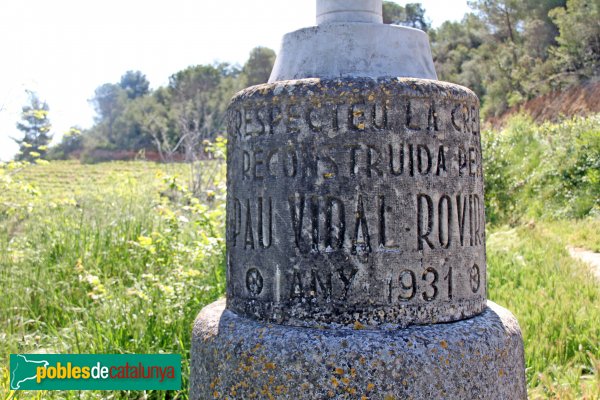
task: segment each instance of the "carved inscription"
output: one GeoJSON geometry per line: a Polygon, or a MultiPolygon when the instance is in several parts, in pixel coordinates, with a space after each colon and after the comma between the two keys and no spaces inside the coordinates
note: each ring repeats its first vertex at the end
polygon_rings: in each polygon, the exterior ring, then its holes
{"type": "Polygon", "coordinates": [[[294,269],[291,273],[289,278],[290,282],[290,290],[289,299],[302,299],[304,298],[313,299],[317,298],[327,300],[333,299],[342,301],[346,300],[351,289],[358,270],[357,268],[339,268],[334,271],[325,272],[316,267],[314,267],[307,271],[302,271],[294,269]]]}
{"type": "Polygon", "coordinates": [[[261,181],[265,179],[316,178],[332,179],[340,177],[395,178],[414,177],[418,178],[429,177],[481,177],[481,154],[478,148],[459,146],[453,148],[440,143],[432,144],[419,144],[402,141],[397,143],[381,144],[347,143],[340,146],[328,146],[290,145],[268,149],[256,145],[252,150],[242,150],[241,176],[243,180],[254,181],[261,181]]]}
{"type": "Polygon", "coordinates": [[[262,291],[263,287],[263,278],[259,270],[255,268],[249,268],[246,274],[246,286],[251,296],[255,296],[259,295],[262,291]]]}
{"type": "Polygon", "coordinates": [[[485,220],[478,102],[471,92],[451,85],[409,80],[335,80],[311,80],[306,88],[300,81],[253,88],[234,99],[228,113],[228,174],[227,231],[228,281],[233,289],[228,292],[228,307],[239,313],[257,319],[350,322],[356,320],[369,324],[414,322],[425,323],[455,320],[481,312],[485,306],[485,220]]]}
{"type": "Polygon", "coordinates": [[[440,131],[440,115],[447,115],[453,131],[474,134],[479,134],[479,109],[471,104],[460,102],[442,106],[431,100],[420,98],[404,98],[399,107],[390,107],[391,100],[385,97],[376,100],[374,95],[372,99],[354,99],[350,103],[326,101],[315,104],[301,104],[257,105],[230,109],[229,118],[230,132],[241,140],[249,140],[256,137],[297,133],[305,129],[312,133],[333,132],[376,132],[390,129],[393,123],[396,128],[403,128],[410,132],[433,133],[440,131]],[[448,108],[448,112],[442,114],[440,110],[448,108]]]}
{"type": "MultiPolygon", "coordinates": [[[[440,299],[445,301],[452,300],[456,285],[467,287],[473,293],[479,293],[481,286],[480,268],[476,263],[463,269],[468,272],[457,281],[453,275],[455,267],[415,266],[411,268],[404,269],[389,278],[385,287],[385,298],[389,304],[402,304],[417,300],[428,302],[440,299]]],[[[289,299],[315,299],[344,301],[348,299],[349,294],[356,290],[360,290],[356,278],[359,269],[355,267],[341,267],[334,270],[325,270],[321,267],[316,265],[306,270],[294,268],[290,273],[275,278],[275,283],[277,290],[288,287],[289,293],[277,294],[278,301],[289,299]]],[[[251,298],[262,294],[264,283],[262,275],[257,268],[249,268],[245,275],[247,291],[251,298]]],[[[423,264],[422,260],[416,264],[423,264]]]]}
{"type": "Polygon", "coordinates": [[[273,242],[273,231],[292,233],[294,248],[301,252],[328,253],[347,249],[350,254],[369,253],[399,248],[397,244],[414,237],[410,242],[414,244],[405,249],[422,251],[466,247],[479,247],[483,245],[484,226],[483,203],[478,194],[443,194],[437,195],[420,193],[415,196],[416,211],[406,223],[408,230],[399,228],[392,222],[398,220],[398,212],[387,205],[399,202],[395,196],[359,194],[347,200],[328,195],[304,194],[295,193],[283,201],[277,202],[270,198],[241,199],[233,198],[232,214],[228,228],[232,246],[250,250],[269,249],[273,242]],[[281,217],[277,222],[282,226],[274,226],[274,211],[281,217]]]}
{"type": "Polygon", "coordinates": [[[480,270],[477,264],[475,264],[470,270],[470,283],[471,289],[475,294],[479,289],[481,281],[480,270]]]}

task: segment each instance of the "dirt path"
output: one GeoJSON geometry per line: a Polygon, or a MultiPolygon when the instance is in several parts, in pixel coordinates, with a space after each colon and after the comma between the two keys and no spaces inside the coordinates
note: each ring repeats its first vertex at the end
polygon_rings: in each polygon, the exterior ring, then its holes
{"type": "Polygon", "coordinates": [[[567,246],[568,253],[574,258],[580,260],[588,264],[592,269],[593,274],[600,280],[600,253],[596,253],[592,251],[577,247],[567,246]]]}

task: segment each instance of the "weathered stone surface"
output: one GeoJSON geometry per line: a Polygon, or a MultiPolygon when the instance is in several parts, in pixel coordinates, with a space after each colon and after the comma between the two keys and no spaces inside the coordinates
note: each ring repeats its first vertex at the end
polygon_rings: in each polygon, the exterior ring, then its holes
{"type": "Polygon", "coordinates": [[[485,309],[486,269],[483,194],[478,99],[468,88],[441,82],[417,79],[380,79],[357,78],[330,80],[307,79],[255,86],[237,94],[230,105],[228,117],[228,141],[227,307],[240,315],[264,321],[306,326],[334,323],[345,325],[359,324],[368,328],[392,327],[453,321],[474,316],[485,309]]]}
{"type": "Polygon", "coordinates": [[[411,327],[399,330],[313,329],[262,323],[242,317],[224,309],[224,301],[219,301],[205,308],[197,318],[193,331],[190,398],[203,400],[212,399],[397,399],[526,399],[526,393],[522,339],[517,322],[510,312],[490,302],[483,313],[473,318],[453,323],[411,327]]]}

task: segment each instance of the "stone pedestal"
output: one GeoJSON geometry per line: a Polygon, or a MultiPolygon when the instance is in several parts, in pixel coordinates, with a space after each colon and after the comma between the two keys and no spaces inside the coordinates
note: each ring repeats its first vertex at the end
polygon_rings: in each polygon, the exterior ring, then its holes
{"type": "Polygon", "coordinates": [[[381,25],[381,0],[318,0],[318,26],[286,35],[269,83],[245,89],[234,96],[228,109],[227,299],[204,308],[196,320],[192,341],[191,399],[525,399],[526,395],[522,338],[517,322],[509,312],[486,300],[485,213],[478,98],[470,89],[436,80],[426,35],[419,31],[381,25]]]}
{"type": "Polygon", "coordinates": [[[405,329],[388,330],[304,328],[260,323],[225,310],[224,300],[206,306],[197,318],[193,333],[190,393],[192,399],[435,399],[526,399],[522,339],[517,322],[510,312],[491,302],[482,314],[467,320],[452,323],[409,327],[405,329]]]}

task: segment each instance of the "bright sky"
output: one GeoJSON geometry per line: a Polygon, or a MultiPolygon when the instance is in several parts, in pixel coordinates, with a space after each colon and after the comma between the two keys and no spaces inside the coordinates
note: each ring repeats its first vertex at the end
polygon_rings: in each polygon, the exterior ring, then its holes
{"type": "MultiPolygon", "coordinates": [[[[143,1],[139,0],[31,0],[26,1],[1,1],[0,6],[0,52],[2,56],[0,67],[0,160],[9,160],[16,151],[18,146],[8,137],[20,137],[20,132],[14,128],[26,99],[25,89],[36,91],[40,97],[48,102],[55,140],[75,124],[84,128],[92,126],[94,112],[88,100],[93,96],[95,88],[105,83],[116,83],[126,70],[140,70],[146,75],[153,88],[166,84],[170,75],[191,65],[212,63],[218,61],[243,64],[252,48],[260,45],[269,47],[277,51],[283,34],[315,23],[315,0],[234,0],[220,1],[198,0],[143,1]]],[[[460,20],[468,10],[467,0],[420,0],[435,28],[446,20],[460,20]]],[[[397,1],[403,5],[407,1],[397,1]]]]}

